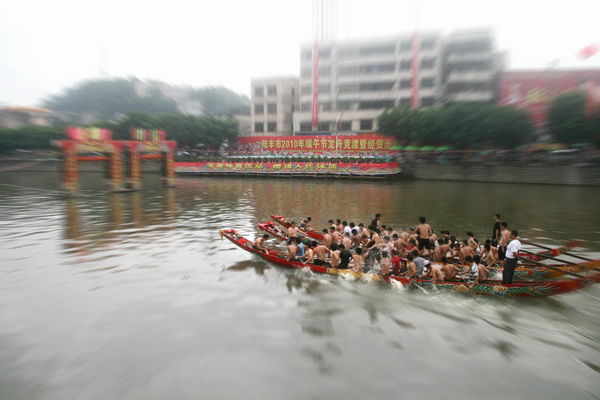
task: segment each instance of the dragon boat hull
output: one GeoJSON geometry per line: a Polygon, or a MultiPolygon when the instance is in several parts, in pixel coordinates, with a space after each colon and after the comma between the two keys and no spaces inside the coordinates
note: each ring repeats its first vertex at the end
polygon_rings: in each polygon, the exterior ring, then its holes
{"type": "MultiPolygon", "coordinates": [[[[511,296],[518,297],[542,297],[566,293],[581,289],[590,285],[595,282],[600,282],[600,273],[596,273],[585,278],[578,278],[555,281],[519,281],[512,284],[503,284],[499,281],[489,281],[478,283],[471,288],[469,284],[461,281],[439,281],[434,285],[438,289],[450,290],[455,292],[481,295],[511,296]]],[[[220,231],[220,235],[246,251],[257,255],[270,262],[284,267],[297,269],[308,268],[313,272],[334,275],[340,275],[357,279],[386,282],[397,281],[406,286],[433,287],[433,283],[426,279],[410,279],[394,276],[382,276],[378,274],[357,272],[350,270],[307,264],[285,258],[281,253],[271,250],[267,253],[252,248],[252,242],[241,236],[233,229],[224,229],[220,231]]]]}

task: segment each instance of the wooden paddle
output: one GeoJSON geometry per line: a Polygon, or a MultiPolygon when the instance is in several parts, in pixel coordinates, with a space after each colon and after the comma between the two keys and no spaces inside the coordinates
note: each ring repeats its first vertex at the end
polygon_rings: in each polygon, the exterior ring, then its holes
{"type": "MultiPolygon", "coordinates": [[[[526,259],[519,257],[519,260],[527,260],[536,264],[541,267],[547,268],[559,271],[565,274],[570,275],[577,277],[581,279],[589,280],[590,278],[580,274],[558,268],[534,261],[526,259]]],[[[591,280],[595,283],[600,283],[593,280],[591,280]]]]}
{"type": "MultiPolygon", "coordinates": [[[[566,264],[573,265],[579,265],[579,264],[572,262],[560,260],[560,259],[550,256],[543,255],[524,250],[520,250],[520,252],[522,252],[534,255],[542,258],[555,260],[558,261],[562,262],[566,264]]],[[[525,258],[523,259],[529,260],[530,263],[535,263],[535,261],[527,258],[525,258]]]]}
{"type": "MultiPolygon", "coordinates": [[[[521,242],[527,244],[537,247],[547,250],[554,250],[552,248],[534,243],[520,239],[521,242]]],[[[568,255],[575,258],[581,259],[587,261],[596,261],[591,259],[573,254],[571,253],[565,252],[561,254],[563,254],[568,255]]]]}

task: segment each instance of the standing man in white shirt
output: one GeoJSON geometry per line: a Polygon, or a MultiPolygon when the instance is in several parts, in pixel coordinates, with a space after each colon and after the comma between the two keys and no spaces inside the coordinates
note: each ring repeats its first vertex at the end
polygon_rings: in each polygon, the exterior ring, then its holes
{"type": "Polygon", "coordinates": [[[503,274],[503,284],[512,284],[514,272],[518,261],[519,253],[521,249],[521,242],[517,239],[518,235],[518,231],[512,230],[510,234],[510,241],[506,249],[506,257],[504,265],[503,274]]]}

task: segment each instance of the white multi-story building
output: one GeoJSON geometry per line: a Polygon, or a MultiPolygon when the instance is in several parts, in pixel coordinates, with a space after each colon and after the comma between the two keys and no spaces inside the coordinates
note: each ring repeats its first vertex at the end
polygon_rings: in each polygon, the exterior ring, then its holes
{"type": "Polygon", "coordinates": [[[299,81],[297,77],[270,77],[252,79],[251,84],[251,126],[253,135],[291,135],[293,132],[293,116],[299,102],[299,81]]]}
{"type": "Polygon", "coordinates": [[[466,102],[472,102],[493,104],[497,102],[498,94],[501,57],[495,49],[495,43],[492,29],[480,29],[478,30],[466,30],[453,32],[448,35],[444,46],[443,63],[443,78],[444,82],[443,97],[445,103],[466,102]]]}
{"type": "MultiPolygon", "coordinates": [[[[479,46],[476,57],[494,57],[492,34],[490,30],[457,32],[447,35],[434,31],[418,33],[417,40],[413,40],[414,32],[391,37],[370,40],[319,44],[318,55],[318,131],[325,132],[339,131],[372,132],[377,130],[377,118],[386,108],[411,104],[413,55],[417,53],[417,105],[424,107],[464,101],[490,102],[493,96],[488,97],[487,89],[497,84],[497,73],[493,73],[494,63],[488,68],[478,64],[472,64],[465,77],[458,69],[446,67],[446,62],[453,63],[462,56],[468,59],[469,54],[462,54],[461,41],[474,35],[479,46]],[[469,94],[457,95],[457,83],[461,79],[477,80],[482,93],[471,92],[475,89],[468,86],[469,94]],[[413,52],[413,42],[417,43],[417,51],[413,52]],[[452,84],[445,84],[448,78],[452,84]]],[[[300,88],[300,108],[294,115],[294,132],[312,132],[313,68],[313,45],[307,44],[301,47],[300,88]]]]}

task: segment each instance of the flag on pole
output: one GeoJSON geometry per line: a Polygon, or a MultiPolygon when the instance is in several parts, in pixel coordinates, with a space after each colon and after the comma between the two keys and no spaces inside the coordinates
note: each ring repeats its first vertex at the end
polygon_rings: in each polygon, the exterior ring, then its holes
{"type": "Polygon", "coordinates": [[[581,60],[587,59],[595,54],[599,51],[600,51],[600,44],[596,43],[589,45],[582,49],[577,52],[577,57],[581,60]]]}

